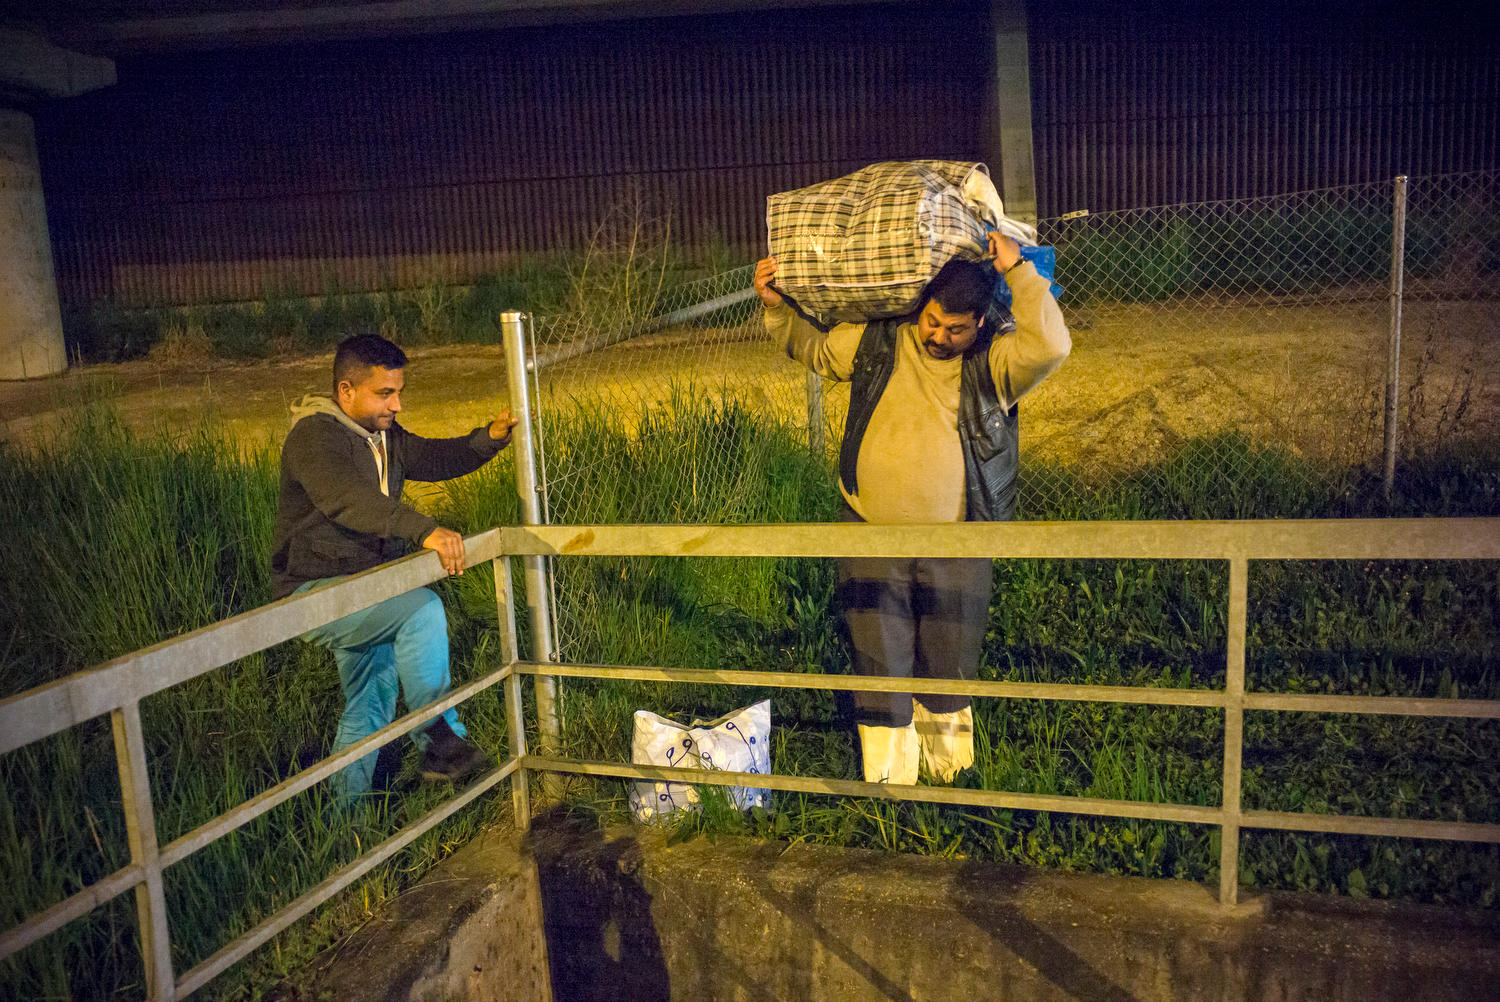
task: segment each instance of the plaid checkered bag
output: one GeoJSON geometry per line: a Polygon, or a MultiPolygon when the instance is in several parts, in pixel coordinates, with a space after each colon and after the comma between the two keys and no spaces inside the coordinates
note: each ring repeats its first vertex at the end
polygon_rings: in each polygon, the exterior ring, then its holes
{"type": "Polygon", "coordinates": [[[767,197],[767,221],[770,253],[777,259],[776,287],[806,311],[828,321],[858,321],[907,314],[915,308],[924,286],[953,257],[981,260],[989,250],[984,222],[963,192],[975,171],[983,174],[983,186],[994,194],[985,164],[932,160],[876,163],[840,178],[767,197]]]}

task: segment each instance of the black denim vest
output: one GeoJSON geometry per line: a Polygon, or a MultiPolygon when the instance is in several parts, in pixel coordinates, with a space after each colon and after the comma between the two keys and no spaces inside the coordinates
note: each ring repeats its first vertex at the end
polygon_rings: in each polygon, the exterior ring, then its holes
{"type": "MultiPolygon", "coordinates": [[[[1019,437],[1018,408],[1005,408],[999,399],[988,361],[991,324],[984,331],[963,358],[957,426],[964,459],[967,521],[1003,521],[1012,518],[1016,505],[1019,437]]],[[[857,461],[862,438],[894,368],[897,330],[906,317],[870,322],[862,336],[855,355],[851,377],[851,395],[839,460],[840,479],[848,494],[858,496],[857,461]]]]}

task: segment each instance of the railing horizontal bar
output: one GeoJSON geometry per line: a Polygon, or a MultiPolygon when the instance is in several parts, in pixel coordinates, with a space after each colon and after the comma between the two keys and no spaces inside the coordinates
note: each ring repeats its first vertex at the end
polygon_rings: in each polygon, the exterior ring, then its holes
{"type": "Polygon", "coordinates": [[[508,554],[760,557],[830,557],[848,555],[883,557],[964,557],[1130,559],[1226,559],[1236,556],[1254,560],[1500,559],[1500,518],[1462,518],[1454,519],[1324,519],[1290,520],[1063,522],[973,522],[927,525],[874,525],[858,523],[817,523],[725,526],[599,525],[512,526],[500,529],[502,550],[508,554]]]}
{"type": "Polygon", "coordinates": [[[1289,812],[1243,811],[1241,825],[1253,828],[1430,839],[1486,843],[1500,843],[1500,824],[1434,821],[1289,812]]]}
{"type": "Polygon", "coordinates": [[[83,916],[140,883],[144,878],[145,868],[138,864],[130,864],[101,879],[23,922],[0,935],[0,960],[22,950],[72,921],[83,916]]]}
{"type": "Polygon", "coordinates": [[[1500,718],[1500,701],[1426,698],[1386,697],[1316,694],[1249,693],[1245,697],[1245,709],[1304,712],[1328,712],[1352,714],[1406,715],[1431,717],[1500,718]]]}
{"type": "Polygon", "coordinates": [[[407,714],[356,743],[298,773],[170,843],[161,852],[163,867],[172,865],[240,827],[388,742],[412,730],[446,710],[508,678],[514,671],[510,664],[484,677],[452,690],[444,697],[407,714]]]}
{"type": "Polygon", "coordinates": [[[694,683],[845,691],[910,692],[991,697],[1045,699],[1140,704],[1221,707],[1225,703],[1222,692],[1211,690],[1188,690],[1164,688],[900,678],[761,671],[660,668],[641,666],[622,667],[598,665],[518,662],[515,667],[516,674],[644,681],[694,683]]]}
{"type": "Polygon", "coordinates": [[[521,766],[521,760],[509,759],[483,775],[460,793],[332,875],[183,975],[178,981],[176,999],[185,998],[277,934],[340,892],[359,878],[510,775],[521,766]]]}
{"type": "Polygon", "coordinates": [[[1212,824],[1220,824],[1223,812],[1217,807],[1168,804],[915,785],[903,785],[808,777],[621,764],[529,755],[521,761],[526,769],[630,779],[660,780],[708,785],[741,786],[816,794],[906,800],[964,806],[1027,810],[1212,824]]]}
{"type": "MultiPolygon", "coordinates": [[[[283,599],[0,701],[0,755],[265,649],[346,615],[445,577],[436,553],[424,551],[317,589],[283,599]]],[[[492,529],[466,539],[466,561],[471,567],[499,555],[499,530],[492,529]]]]}

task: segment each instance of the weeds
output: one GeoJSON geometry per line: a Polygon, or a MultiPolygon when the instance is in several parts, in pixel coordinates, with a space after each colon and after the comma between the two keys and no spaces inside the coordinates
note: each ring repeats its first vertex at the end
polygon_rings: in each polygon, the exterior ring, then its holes
{"type": "MultiPolygon", "coordinates": [[[[68,437],[27,452],[0,445],[0,502],[12,515],[11,539],[0,554],[0,693],[11,694],[265,602],[275,455],[221,447],[209,427],[179,439],[131,436],[105,408],[83,407],[68,437]]],[[[1500,696],[1500,578],[1484,563],[1255,564],[1247,670],[1251,689],[1490,697],[1500,696]]],[[[565,657],[585,662],[840,673],[848,659],[832,610],[831,562],[801,559],[574,558],[559,562],[565,657]]],[[[554,476],[570,485],[558,522],[828,521],[838,500],[826,462],[808,454],[802,431],[763,422],[737,403],[685,386],[663,407],[623,423],[585,405],[548,436],[554,476]]],[[[1197,688],[1222,685],[1227,574],[1212,561],[997,561],[981,678],[1197,688]]],[[[327,751],[340,702],[335,670],[322,650],[293,641],[157,695],[142,706],[161,842],[167,842],[285,778],[327,751]]],[[[1500,729],[1487,722],[1250,713],[1246,722],[1246,806],[1500,821],[1500,729]]],[[[779,794],[773,811],[710,810],[676,822],[678,838],[721,832],[1090,871],[1205,880],[1216,878],[1217,833],[1199,826],[779,794]]],[[[1225,436],[1187,442],[1160,466],[1085,492],[1066,468],[1027,471],[1066,487],[1067,508],[1028,501],[1029,518],[1245,517],[1387,514],[1500,515],[1495,456],[1451,456],[1413,466],[1389,508],[1368,473],[1332,474],[1293,455],[1225,436]]],[[[978,762],[959,782],[988,789],[1217,805],[1223,724],[1218,710],[982,699],[976,703],[978,762]]],[[[432,788],[373,798],[357,816],[329,821],[320,786],[166,872],[176,968],[183,971],[441,798],[432,788]]],[[[124,827],[108,723],[101,718],[0,758],[0,865],[11,878],[0,922],[6,928],[124,865],[124,827]]],[[[627,761],[634,708],[711,717],[769,694],[774,700],[773,767],[781,774],[857,778],[859,761],[842,698],[825,692],[603,681],[563,686],[567,754],[627,761]]],[[[1252,885],[1496,906],[1500,860],[1494,847],[1251,832],[1244,842],[1241,878],[1252,885]]],[[[214,986],[221,998],[251,998],[267,982],[295,971],[502,810],[501,797],[441,826],[334,905],[290,930],[214,986]]],[[[124,897],[0,965],[6,995],[89,997],[139,994],[134,918],[124,897]]],[[[496,656],[493,579],[480,572],[441,584],[452,624],[455,678],[487,670],[496,656]]],[[[467,532],[516,519],[517,498],[504,459],[442,493],[443,519],[467,532]]],[[[567,785],[571,808],[606,822],[627,817],[621,784],[574,777],[567,785]]],[[[484,695],[461,710],[482,745],[504,747],[498,699],[484,695]]]]}

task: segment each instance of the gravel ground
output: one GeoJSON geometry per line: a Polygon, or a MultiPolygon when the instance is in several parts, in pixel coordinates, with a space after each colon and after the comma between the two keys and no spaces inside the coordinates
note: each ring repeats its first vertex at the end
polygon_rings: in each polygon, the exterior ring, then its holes
{"type": "MultiPolygon", "coordinates": [[[[1289,445],[1301,453],[1358,459],[1378,450],[1387,322],[1384,302],[1307,307],[1131,305],[1070,311],[1075,351],[1061,370],[1023,402],[1023,438],[1028,454],[1066,463],[1139,464],[1187,436],[1238,428],[1259,440],[1289,445]]],[[[0,383],[0,436],[20,443],[44,438],[64,410],[93,395],[110,394],[126,423],[137,429],[193,427],[211,413],[222,435],[244,444],[279,441],[286,431],[289,402],[326,387],[332,354],[242,363],[149,359],[119,364],[76,367],[58,378],[0,383]]],[[[744,402],[798,420],[806,419],[805,375],[752,327],[674,331],[643,338],[550,368],[541,376],[541,407],[604,406],[632,415],[678,388],[711,395],[730,390],[744,402]]],[[[1495,311],[1484,301],[1408,304],[1404,319],[1402,377],[1408,388],[1403,405],[1421,436],[1493,436],[1500,432],[1500,376],[1495,359],[1495,311]]],[[[402,423],[423,435],[457,434],[481,422],[508,403],[504,361],[499,346],[460,345],[412,350],[402,423]]],[[[837,426],[847,394],[834,386],[827,395],[829,424],[837,426]]]]}

